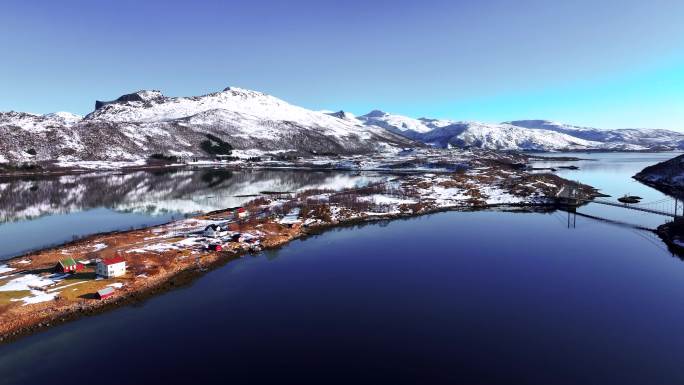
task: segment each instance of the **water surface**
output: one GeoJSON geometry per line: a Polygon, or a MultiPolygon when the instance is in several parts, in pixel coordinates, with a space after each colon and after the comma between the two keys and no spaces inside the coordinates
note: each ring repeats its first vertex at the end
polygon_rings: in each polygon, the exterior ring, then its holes
{"type": "MultiPolygon", "coordinates": [[[[71,365],[101,384],[176,382],[211,383],[321,383],[614,384],[684,384],[684,367],[679,360],[684,352],[684,263],[671,255],[653,233],[577,216],[569,229],[569,213],[558,211],[539,213],[483,211],[477,212],[450,212],[409,219],[336,229],[276,250],[236,260],[208,273],[190,285],[124,308],[58,326],[0,347],[0,384],[72,384],[76,377],[64,367],[71,365]]],[[[126,218],[121,225],[128,226],[131,214],[147,222],[156,215],[182,214],[203,207],[233,205],[238,191],[283,190],[325,185],[364,183],[356,175],[312,174],[294,184],[289,177],[269,176],[279,182],[264,187],[259,178],[227,179],[219,183],[202,181],[202,174],[156,179],[147,175],[128,176],[129,183],[115,183],[99,204],[95,194],[80,193],[84,181],[62,190],[60,203],[77,196],[77,209],[20,218],[21,206],[4,205],[13,222],[0,225],[0,237],[12,226],[31,226],[38,221],[57,221],[46,228],[60,228],[68,217],[76,223],[95,223],[102,218],[115,222],[118,215],[126,218]]],[[[581,154],[602,159],[596,162],[580,162],[580,171],[562,170],[560,175],[589,183],[614,196],[630,193],[657,200],[664,195],[629,179],[636,172],[670,154],[581,154]]],[[[664,223],[665,217],[590,204],[579,211],[649,225],[664,223]]],[[[45,197],[24,207],[45,207],[45,197]]]]}
{"type": "Polygon", "coordinates": [[[649,239],[635,235],[632,229],[577,217],[577,228],[567,229],[561,214],[560,213],[451,212],[404,220],[334,230],[306,240],[291,243],[280,250],[239,259],[209,273],[192,284],[138,304],[56,327],[0,347],[0,384],[73,384],[74,374],[64,370],[65,360],[102,384],[169,382],[216,383],[348,383],[587,384],[683,384],[684,325],[684,264],[649,239]]]}

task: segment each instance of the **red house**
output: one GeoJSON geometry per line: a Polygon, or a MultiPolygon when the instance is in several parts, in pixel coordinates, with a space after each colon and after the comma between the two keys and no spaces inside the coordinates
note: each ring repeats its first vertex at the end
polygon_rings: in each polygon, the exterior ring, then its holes
{"type": "Polygon", "coordinates": [[[218,252],[222,251],[222,245],[218,244],[212,244],[208,246],[208,249],[214,251],[218,252]]]}
{"type": "Polygon", "coordinates": [[[68,258],[59,261],[55,268],[56,271],[62,273],[71,273],[83,270],[83,265],[75,261],[72,256],[68,258]]]}

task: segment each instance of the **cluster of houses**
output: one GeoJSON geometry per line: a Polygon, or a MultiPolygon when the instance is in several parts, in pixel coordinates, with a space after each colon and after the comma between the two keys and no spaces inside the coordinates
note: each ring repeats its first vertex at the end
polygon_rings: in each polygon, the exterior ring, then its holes
{"type": "MultiPolygon", "coordinates": [[[[104,258],[96,260],[95,272],[97,276],[105,278],[113,278],[122,276],[126,274],[126,262],[122,256],[116,256],[111,258],[104,258]]],[[[62,273],[75,273],[83,270],[85,262],[77,261],[72,257],[68,257],[59,261],[55,267],[55,271],[62,273]]],[[[114,293],[114,288],[109,286],[98,291],[97,294],[100,299],[104,299],[113,295],[114,293]]]]}
{"type": "MultiPolygon", "coordinates": [[[[222,251],[223,247],[221,243],[215,241],[223,241],[247,243],[259,249],[257,237],[251,234],[234,232],[230,232],[227,225],[229,221],[223,224],[212,224],[206,227],[201,233],[204,237],[216,240],[208,245],[207,248],[213,251],[222,251]]],[[[122,276],[126,274],[126,262],[122,256],[116,256],[111,258],[104,258],[95,260],[95,272],[97,276],[105,278],[113,278],[122,276]]],[[[72,256],[59,261],[55,267],[55,271],[61,273],[75,273],[83,270],[86,264],[90,264],[90,261],[76,261],[72,256]]],[[[290,227],[295,225],[301,223],[299,208],[295,208],[284,217],[279,220],[279,223],[290,227]]],[[[241,220],[249,217],[250,213],[241,206],[231,211],[232,219],[237,220],[241,220]]],[[[110,286],[98,291],[98,297],[102,299],[106,298],[114,294],[114,288],[110,286]]]]}
{"type": "MultiPolygon", "coordinates": [[[[96,262],[96,267],[95,271],[96,275],[106,278],[112,278],[125,275],[126,271],[126,263],[123,257],[117,256],[116,257],[110,258],[98,259],[96,262]]],[[[74,273],[84,269],[84,263],[80,261],[76,261],[72,256],[59,261],[55,268],[56,271],[62,273],[74,273]]]]}
{"type": "MultiPolygon", "coordinates": [[[[229,231],[228,224],[232,222],[228,219],[225,223],[219,224],[209,224],[202,232],[203,237],[211,239],[206,248],[213,251],[222,251],[223,246],[220,242],[235,242],[251,244],[251,250],[260,250],[257,237],[251,234],[245,233],[233,232],[229,231]]],[[[278,219],[278,223],[290,227],[303,223],[300,217],[300,208],[295,208],[282,218],[278,219]]],[[[244,219],[250,215],[248,211],[240,207],[231,212],[235,220],[244,219]]]]}
{"type": "MultiPolygon", "coordinates": [[[[226,225],[212,224],[203,229],[202,235],[207,238],[218,241],[253,243],[255,242],[257,238],[251,234],[235,232],[230,232],[226,225]]],[[[221,251],[223,245],[213,242],[206,247],[210,250],[215,251],[221,251]]]]}

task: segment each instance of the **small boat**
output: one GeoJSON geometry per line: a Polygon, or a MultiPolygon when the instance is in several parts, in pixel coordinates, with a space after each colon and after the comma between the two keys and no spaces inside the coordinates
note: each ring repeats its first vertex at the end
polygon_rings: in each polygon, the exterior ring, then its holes
{"type": "Polygon", "coordinates": [[[617,199],[619,202],[629,204],[639,203],[642,198],[637,196],[625,195],[624,196],[617,199]]]}

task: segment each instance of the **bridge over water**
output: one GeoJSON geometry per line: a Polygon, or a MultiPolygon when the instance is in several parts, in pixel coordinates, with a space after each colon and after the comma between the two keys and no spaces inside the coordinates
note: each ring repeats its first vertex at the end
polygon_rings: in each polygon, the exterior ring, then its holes
{"type": "Polygon", "coordinates": [[[670,217],[675,219],[684,216],[684,205],[676,198],[669,197],[653,201],[641,203],[625,203],[602,198],[600,199],[592,199],[583,197],[575,186],[571,185],[564,185],[555,196],[560,204],[575,207],[587,203],[593,203],[650,213],[670,217]]]}

